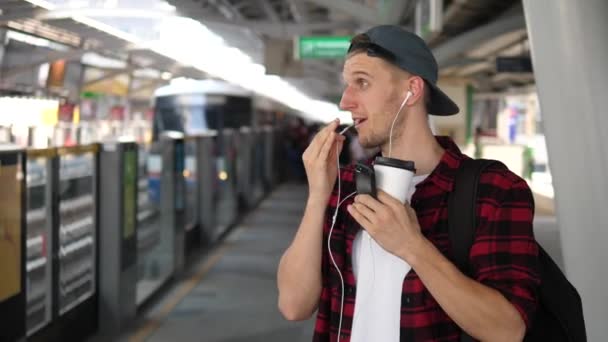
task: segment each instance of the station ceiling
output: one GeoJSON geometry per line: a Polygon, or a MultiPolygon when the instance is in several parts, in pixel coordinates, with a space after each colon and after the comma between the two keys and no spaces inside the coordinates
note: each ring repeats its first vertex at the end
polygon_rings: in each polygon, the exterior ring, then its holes
{"type": "MultiPolygon", "coordinates": [[[[392,23],[415,31],[417,0],[168,0],[178,15],[188,17],[200,22],[224,38],[227,43],[240,49],[249,55],[257,62],[266,65],[267,70],[283,76],[310,95],[335,101],[340,95],[342,59],[310,59],[294,60],[293,42],[300,36],[349,36],[380,23],[392,23]]],[[[497,72],[496,57],[529,57],[529,48],[523,12],[520,0],[444,0],[441,29],[428,35],[426,39],[433,49],[441,69],[440,73],[443,78],[470,78],[480,91],[498,91],[531,85],[534,80],[531,72],[497,72]]],[[[136,38],[110,25],[92,25],[84,8],[82,16],[72,12],[63,16],[58,9],[48,8],[49,2],[44,0],[0,0],[0,25],[51,39],[71,47],[70,56],[78,56],[87,51],[94,51],[103,55],[129,59],[132,69],[153,66],[174,76],[206,77],[205,73],[144,48],[133,48],[136,38]]],[[[141,6],[144,0],[120,0],[141,6]]],[[[57,3],[70,0],[53,0],[57,3]]]]}
{"type": "MultiPolygon", "coordinates": [[[[181,14],[200,21],[220,32],[224,32],[234,45],[257,54],[252,46],[251,32],[266,46],[265,55],[269,54],[268,45],[276,49],[270,53],[283,53],[283,60],[290,60],[294,53],[290,47],[297,36],[324,35],[352,35],[376,24],[387,23],[400,25],[415,31],[416,9],[417,0],[207,0],[168,0],[181,14]],[[283,40],[285,45],[277,44],[283,40]]],[[[433,48],[441,68],[441,77],[471,78],[482,91],[498,91],[515,87],[527,86],[533,82],[532,74],[527,72],[508,73],[497,72],[495,60],[497,56],[529,57],[529,49],[522,7],[520,0],[445,0],[443,6],[442,29],[427,37],[428,44],[433,48]]],[[[312,59],[282,65],[285,75],[300,83],[302,87],[334,97],[340,92],[342,60],[318,60],[312,59]]]]}

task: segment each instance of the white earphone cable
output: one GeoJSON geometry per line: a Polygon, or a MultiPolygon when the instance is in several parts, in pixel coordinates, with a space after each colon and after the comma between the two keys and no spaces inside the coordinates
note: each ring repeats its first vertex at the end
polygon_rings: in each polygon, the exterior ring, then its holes
{"type": "Polygon", "coordinates": [[[389,152],[388,157],[391,158],[392,154],[392,139],[394,126],[403,108],[411,96],[413,94],[409,91],[408,91],[406,96],[399,108],[392,123],[389,136],[389,152]]]}
{"type": "MultiPolygon", "coordinates": [[[[340,314],[338,329],[338,339],[339,339],[341,331],[344,301],[344,280],[341,272],[335,260],[331,251],[331,236],[337,219],[337,215],[340,207],[343,203],[345,201],[357,192],[353,192],[341,200],[341,190],[340,167],[339,161],[340,151],[338,146],[336,146],[337,166],[338,195],[336,208],[332,220],[332,224],[329,231],[328,236],[327,244],[329,256],[337,272],[341,282],[341,291],[340,314]]],[[[389,159],[392,154],[392,138],[394,126],[400,113],[412,94],[409,90],[406,96],[399,108],[391,125],[389,137],[389,159]]],[[[339,133],[342,134],[352,126],[352,124],[339,133]]],[[[372,251],[371,238],[370,239],[370,251],[372,251]]],[[[373,278],[375,280],[375,269],[373,278]]]]}
{"type": "MultiPolygon", "coordinates": [[[[328,236],[327,244],[329,256],[337,272],[340,279],[341,285],[340,315],[337,335],[339,341],[341,332],[343,314],[344,300],[344,280],[341,272],[335,260],[331,251],[331,237],[337,219],[337,215],[340,207],[347,199],[356,194],[356,191],[350,194],[341,200],[341,190],[340,167],[339,161],[340,151],[338,146],[336,146],[337,166],[338,195],[336,208],[332,220],[332,224],[329,231],[328,236]]],[[[392,154],[392,135],[394,127],[398,117],[406,103],[412,94],[409,90],[406,97],[401,104],[399,109],[395,115],[395,118],[392,123],[389,138],[389,158],[392,154]]],[[[370,237],[369,245],[372,256],[373,256],[373,252],[370,237]]],[[[339,133],[342,134],[351,127],[353,126],[352,124],[339,133]]],[[[375,268],[374,270],[374,275],[371,282],[373,282],[375,278],[375,268]]]]}
{"type": "Polygon", "coordinates": [[[339,148],[337,145],[336,149],[337,153],[337,167],[338,171],[337,175],[338,187],[338,195],[336,208],[334,214],[332,218],[332,224],[329,231],[327,243],[328,251],[329,256],[339,276],[341,283],[341,293],[340,314],[338,330],[337,336],[339,341],[341,331],[343,310],[344,302],[344,280],[341,272],[332,254],[330,240],[331,242],[331,235],[333,231],[336,221],[339,208],[343,203],[345,201],[356,193],[355,191],[344,198],[345,199],[340,200],[341,194],[340,166],[339,163],[339,148]]]}

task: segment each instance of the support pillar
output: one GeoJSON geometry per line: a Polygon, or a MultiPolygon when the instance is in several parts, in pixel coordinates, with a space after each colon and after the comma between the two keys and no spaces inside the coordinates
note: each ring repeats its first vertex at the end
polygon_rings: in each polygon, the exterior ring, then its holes
{"type": "Polygon", "coordinates": [[[592,0],[581,2],[566,0],[524,0],[523,4],[530,41],[535,73],[555,191],[556,209],[566,272],[568,277],[582,295],[589,341],[603,341],[608,335],[608,296],[604,287],[608,279],[608,249],[605,245],[608,241],[608,176],[608,116],[606,112],[606,90],[608,86],[608,22],[605,17],[608,12],[608,2],[604,0],[592,0]]]}

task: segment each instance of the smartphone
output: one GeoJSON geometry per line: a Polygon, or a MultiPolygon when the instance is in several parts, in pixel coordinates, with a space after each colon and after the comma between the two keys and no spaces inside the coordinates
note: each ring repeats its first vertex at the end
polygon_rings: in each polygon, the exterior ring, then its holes
{"type": "Polygon", "coordinates": [[[357,163],[355,167],[355,177],[357,194],[366,194],[370,195],[374,198],[377,199],[376,184],[374,169],[362,163],[357,163]]]}

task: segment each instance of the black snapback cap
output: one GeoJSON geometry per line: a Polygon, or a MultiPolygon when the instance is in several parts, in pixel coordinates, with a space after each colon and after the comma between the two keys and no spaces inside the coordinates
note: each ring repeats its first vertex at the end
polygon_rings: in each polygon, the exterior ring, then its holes
{"type": "MultiPolygon", "coordinates": [[[[423,39],[413,33],[393,25],[380,25],[372,28],[363,33],[369,38],[371,44],[375,45],[389,53],[387,54],[381,52],[375,55],[385,59],[404,70],[412,74],[419,76],[424,79],[430,89],[430,104],[427,110],[429,114],[443,116],[453,115],[459,112],[458,106],[442,91],[436,85],[438,77],[438,65],[431,51],[423,39]]],[[[349,51],[354,47],[351,43],[349,51]]],[[[368,52],[369,56],[374,54],[368,52]]]]}

